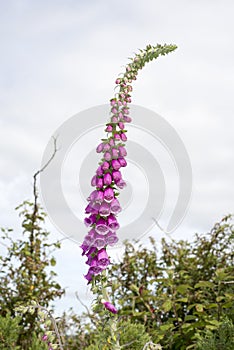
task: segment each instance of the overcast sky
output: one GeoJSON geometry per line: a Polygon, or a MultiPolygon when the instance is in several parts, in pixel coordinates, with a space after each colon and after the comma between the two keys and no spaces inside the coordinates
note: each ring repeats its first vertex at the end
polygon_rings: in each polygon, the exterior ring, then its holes
{"type": "MultiPolygon", "coordinates": [[[[148,65],[140,74],[134,86],[133,102],[156,112],[172,125],[183,141],[189,154],[193,170],[193,194],[189,210],[182,224],[173,234],[174,238],[191,238],[194,232],[205,232],[226,214],[233,212],[234,192],[233,182],[234,176],[234,120],[233,92],[234,88],[234,24],[233,20],[234,6],[233,1],[203,0],[184,0],[106,1],[76,1],[66,0],[51,1],[1,0],[0,5],[0,32],[1,44],[0,67],[0,167],[1,171],[0,186],[0,225],[19,228],[19,221],[14,208],[25,199],[32,198],[32,174],[39,168],[44,150],[51,136],[60,125],[73,115],[89,107],[107,103],[112,96],[115,78],[133,53],[149,44],[164,43],[174,43],[178,45],[176,52],[148,65]]],[[[68,287],[67,298],[56,304],[59,311],[70,306],[80,309],[74,297],[74,291],[78,290],[84,299],[88,296],[83,292],[85,284],[82,275],[87,270],[77,245],[65,240],[61,250],[57,255],[59,280],[62,285],[68,287]]],[[[53,232],[52,237],[61,239],[63,237],[52,224],[47,223],[53,232]]],[[[159,240],[163,235],[154,229],[155,238],[159,240]]],[[[95,146],[99,140],[94,140],[95,146]]]]}

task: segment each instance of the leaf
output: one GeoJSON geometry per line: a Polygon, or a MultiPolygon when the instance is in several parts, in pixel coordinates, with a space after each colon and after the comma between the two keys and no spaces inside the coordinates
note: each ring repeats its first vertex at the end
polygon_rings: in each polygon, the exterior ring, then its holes
{"type": "Polygon", "coordinates": [[[201,304],[196,304],[196,306],[195,307],[198,312],[203,312],[204,310],[204,306],[201,304]]]}
{"type": "Polygon", "coordinates": [[[214,283],[207,281],[199,281],[195,286],[195,288],[201,288],[199,287],[209,288],[213,289],[215,285],[214,283]]]}
{"type": "Polygon", "coordinates": [[[55,266],[56,265],[56,261],[54,257],[52,257],[50,261],[51,266],[55,266]]]}
{"type": "Polygon", "coordinates": [[[172,301],[170,300],[168,300],[164,302],[162,306],[163,310],[166,312],[170,311],[172,307],[172,301]]]}
{"type": "Polygon", "coordinates": [[[190,285],[186,284],[182,284],[176,287],[177,291],[178,292],[182,294],[186,292],[187,292],[188,289],[192,289],[192,287],[190,285]]]}
{"type": "Polygon", "coordinates": [[[174,325],[172,324],[164,324],[160,326],[160,330],[165,331],[169,330],[170,329],[174,328],[174,325]]]}

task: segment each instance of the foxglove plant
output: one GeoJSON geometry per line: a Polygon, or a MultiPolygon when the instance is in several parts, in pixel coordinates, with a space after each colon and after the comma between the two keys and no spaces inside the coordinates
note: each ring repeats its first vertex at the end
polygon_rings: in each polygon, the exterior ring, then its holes
{"type": "MultiPolygon", "coordinates": [[[[148,45],[145,50],[141,50],[131,60],[127,65],[123,74],[115,80],[117,91],[115,95],[110,101],[110,109],[111,115],[110,120],[106,125],[105,130],[108,136],[96,147],[96,152],[102,155],[101,160],[95,174],[91,180],[91,184],[95,189],[88,198],[88,204],[84,212],[89,215],[84,220],[85,225],[91,229],[85,237],[81,247],[83,251],[82,255],[86,255],[87,259],[86,263],[89,267],[88,273],[85,276],[88,282],[95,282],[95,277],[101,274],[106,269],[110,262],[106,252],[106,248],[115,244],[118,240],[116,233],[120,226],[117,219],[117,215],[121,212],[121,206],[117,198],[119,194],[119,189],[123,189],[126,185],[121,173],[121,169],[127,166],[126,158],[127,154],[125,143],[127,140],[125,125],[133,121],[129,115],[129,104],[131,103],[132,83],[137,78],[138,72],[147,62],[151,61],[161,55],[168,54],[176,49],[176,45],[159,45],[155,46],[148,45]]],[[[116,313],[115,307],[110,307],[108,299],[101,302],[111,313],[116,313]]]]}

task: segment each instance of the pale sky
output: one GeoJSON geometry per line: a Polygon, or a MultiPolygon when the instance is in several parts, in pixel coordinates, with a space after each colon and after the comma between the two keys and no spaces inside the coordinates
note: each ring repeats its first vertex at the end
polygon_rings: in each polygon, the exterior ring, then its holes
{"type": "MultiPolygon", "coordinates": [[[[116,76],[121,72],[129,57],[140,48],[144,48],[147,44],[174,43],[178,45],[176,52],[146,66],[134,84],[133,103],[151,109],[165,118],[175,129],[184,143],[189,154],[193,170],[193,194],[189,210],[183,222],[173,234],[174,238],[191,238],[194,232],[205,232],[226,214],[233,212],[234,192],[233,186],[234,172],[233,138],[234,124],[234,106],[233,102],[234,80],[234,24],[233,20],[234,6],[232,1],[205,0],[177,1],[170,0],[120,1],[34,1],[16,0],[12,1],[0,1],[0,32],[1,44],[0,67],[0,147],[1,153],[0,164],[1,174],[0,225],[19,229],[19,221],[14,208],[25,199],[32,198],[32,175],[40,166],[43,153],[47,143],[56,129],[71,116],[89,107],[107,103],[112,96],[116,76]]],[[[62,248],[56,255],[58,279],[62,286],[68,287],[66,297],[55,305],[59,312],[72,306],[77,310],[81,310],[74,296],[74,291],[79,291],[85,302],[87,296],[84,292],[85,282],[83,278],[86,268],[78,246],[70,241],[64,241],[62,248]]],[[[52,224],[47,223],[55,240],[63,237],[52,224]]],[[[159,242],[162,234],[156,229],[151,232],[159,242]]],[[[95,147],[99,140],[94,140],[95,147]]]]}

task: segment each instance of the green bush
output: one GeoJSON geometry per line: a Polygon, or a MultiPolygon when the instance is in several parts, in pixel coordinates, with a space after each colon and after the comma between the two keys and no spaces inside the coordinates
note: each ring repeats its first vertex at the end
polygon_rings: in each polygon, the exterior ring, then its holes
{"type": "Polygon", "coordinates": [[[19,325],[20,321],[20,317],[14,317],[14,318],[9,314],[11,313],[7,313],[4,317],[0,316],[0,350],[16,350],[21,349],[16,345],[21,328],[19,325]]]}

